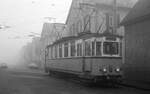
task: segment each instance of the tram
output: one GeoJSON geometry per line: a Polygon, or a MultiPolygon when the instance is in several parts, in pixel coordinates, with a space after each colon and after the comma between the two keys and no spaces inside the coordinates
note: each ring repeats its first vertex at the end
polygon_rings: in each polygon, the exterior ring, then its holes
{"type": "Polygon", "coordinates": [[[45,64],[45,71],[50,73],[55,72],[64,73],[70,75],[74,75],[81,78],[90,80],[95,82],[100,81],[120,81],[122,77],[122,37],[118,35],[114,35],[105,33],[100,34],[94,33],[83,33],[85,32],[81,33],[76,36],[71,36],[62,38],[54,42],[46,47],[45,64]]]}

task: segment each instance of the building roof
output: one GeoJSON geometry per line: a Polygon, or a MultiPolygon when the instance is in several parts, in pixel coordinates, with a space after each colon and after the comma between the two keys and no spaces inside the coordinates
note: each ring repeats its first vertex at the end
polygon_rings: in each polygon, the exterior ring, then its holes
{"type": "Polygon", "coordinates": [[[46,36],[50,36],[48,35],[54,36],[54,33],[57,33],[52,31],[54,31],[54,29],[57,29],[57,31],[62,31],[63,29],[64,27],[65,29],[65,24],[61,23],[44,23],[43,26],[41,34],[41,38],[45,38],[46,36]]]}
{"type": "MultiPolygon", "coordinates": [[[[136,0],[116,0],[117,5],[116,3],[117,7],[131,8],[132,8],[136,1],[137,3],[137,0],[136,0]]],[[[89,2],[94,2],[98,4],[103,4],[107,5],[112,6],[114,0],[89,0],[89,2]]],[[[84,0],[86,1],[88,0],[84,0]]]]}
{"type": "Polygon", "coordinates": [[[136,4],[131,10],[121,23],[121,25],[127,25],[136,23],[147,19],[150,18],[150,0],[139,0],[136,4]]]}
{"type": "Polygon", "coordinates": [[[53,28],[53,24],[51,23],[44,23],[43,26],[41,34],[41,38],[45,37],[45,35],[49,35],[48,34],[52,29],[53,28]]]}

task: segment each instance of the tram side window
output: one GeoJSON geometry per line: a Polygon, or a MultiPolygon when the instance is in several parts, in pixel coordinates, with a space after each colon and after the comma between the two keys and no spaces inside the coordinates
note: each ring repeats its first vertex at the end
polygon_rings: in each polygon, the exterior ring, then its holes
{"type": "Polygon", "coordinates": [[[50,60],[51,58],[51,48],[49,48],[48,57],[50,60]]]}
{"type": "Polygon", "coordinates": [[[52,51],[53,57],[54,60],[55,58],[55,46],[52,47],[53,53],[52,51]]]}
{"type": "Polygon", "coordinates": [[[104,54],[117,55],[119,52],[118,46],[119,46],[118,42],[104,42],[103,46],[104,44],[103,50],[104,48],[103,52],[104,50],[104,54]]]}
{"type": "Polygon", "coordinates": [[[74,41],[72,42],[71,43],[71,52],[70,50],[71,54],[69,55],[74,56],[75,56],[76,52],[75,45],[75,41],[74,41]]]}
{"type": "Polygon", "coordinates": [[[100,56],[101,54],[101,42],[96,42],[96,56],[100,56]]]}
{"type": "Polygon", "coordinates": [[[57,45],[55,45],[55,58],[57,58],[57,45]]]}
{"type": "Polygon", "coordinates": [[[95,56],[95,42],[92,42],[92,56],[95,56]]]}
{"type": "Polygon", "coordinates": [[[49,53],[50,55],[51,60],[52,59],[52,47],[48,48],[51,50],[49,53]]]}
{"type": "Polygon", "coordinates": [[[91,44],[90,46],[91,42],[87,42],[89,41],[85,42],[85,56],[91,56],[91,44]]]}
{"type": "Polygon", "coordinates": [[[77,56],[82,56],[82,43],[78,43],[77,46],[77,56]]]}
{"type": "Polygon", "coordinates": [[[68,43],[65,43],[64,46],[64,57],[68,57],[68,45],[69,47],[68,43]]]}
{"type": "Polygon", "coordinates": [[[122,56],[122,43],[120,41],[120,50],[119,48],[120,52],[120,56],[122,56]]]}
{"type": "Polygon", "coordinates": [[[62,44],[60,44],[59,47],[59,56],[61,59],[62,55],[62,44]]]}
{"type": "Polygon", "coordinates": [[[51,59],[53,59],[53,47],[50,47],[51,51],[51,59]]]}
{"type": "Polygon", "coordinates": [[[49,55],[48,52],[49,54],[49,49],[45,49],[45,59],[49,59],[49,55]]]}

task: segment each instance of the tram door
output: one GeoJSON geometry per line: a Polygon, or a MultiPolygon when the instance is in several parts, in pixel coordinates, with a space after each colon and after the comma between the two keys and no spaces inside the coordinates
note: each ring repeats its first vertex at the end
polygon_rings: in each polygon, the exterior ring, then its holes
{"type": "Polygon", "coordinates": [[[83,65],[84,69],[83,67],[84,70],[82,71],[86,72],[90,72],[91,71],[91,67],[92,61],[91,62],[92,59],[87,56],[90,56],[91,54],[91,42],[89,41],[85,41],[84,48],[84,56],[83,60],[84,58],[83,63],[84,67],[83,65]]]}
{"type": "Polygon", "coordinates": [[[91,68],[92,66],[91,67],[92,62],[91,64],[91,59],[86,59],[85,62],[84,67],[84,71],[87,72],[91,72],[91,68]]]}

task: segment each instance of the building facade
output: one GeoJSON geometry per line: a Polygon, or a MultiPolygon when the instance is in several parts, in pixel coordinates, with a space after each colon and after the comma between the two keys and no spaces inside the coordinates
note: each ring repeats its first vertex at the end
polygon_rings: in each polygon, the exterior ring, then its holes
{"type": "Polygon", "coordinates": [[[149,33],[150,27],[150,7],[150,0],[139,0],[139,1],[133,8],[125,18],[122,23],[125,27],[125,54],[125,62],[124,66],[125,76],[126,79],[132,81],[132,82],[141,83],[146,83],[150,82],[150,43],[150,31],[149,33]]]}
{"type": "Polygon", "coordinates": [[[107,0],[107,3],[106,0],[72,0],[72,4],[70,9],[66,23],[66,26],[67,24],[69,30],[68,34],[71,36],[76,35],[80,32],[95,32],[99,33],[110,32],[114,32],[117,34],[124,35],[124,31],[123,27],[120,27],[119,24],[120,22],[125,16],[129,11],[132,6],[131,4],[126,4],[119,2],[114,3],[113,0],[107,0]],[[115,30],[114,31],[114,26],[117,29],[115,30]],[[115,11],[115,16],[114,14],[115,11]]]}
{"type": "Polygon", "coordinates": [[[40,55],[40,51],[41,47],[40,42],[40,37],[34,37],[31,42],[28,43],[24,46],[22,48],[20,52],[19,58],[20,56],[19,61],[19,62],[23,62],[19,64],[19,65],[23,67],[23,66],[26,67],[31,64],[34,63],[35,64],[40,68],[41,68],[40,55]]]}
{"type": "Polygon", "coordinates": [[[63,37],[67,35],[66,32],[67,34],[66,30],[67,31],[66,25],[62,23],[44,23],[43,26],[41,36],[40,43],[41,41],[41,54],[40,58],[43,65],[45,61],[45,48],[48,47],[46,46],[51,44],[58,39],[63,37]]]}

